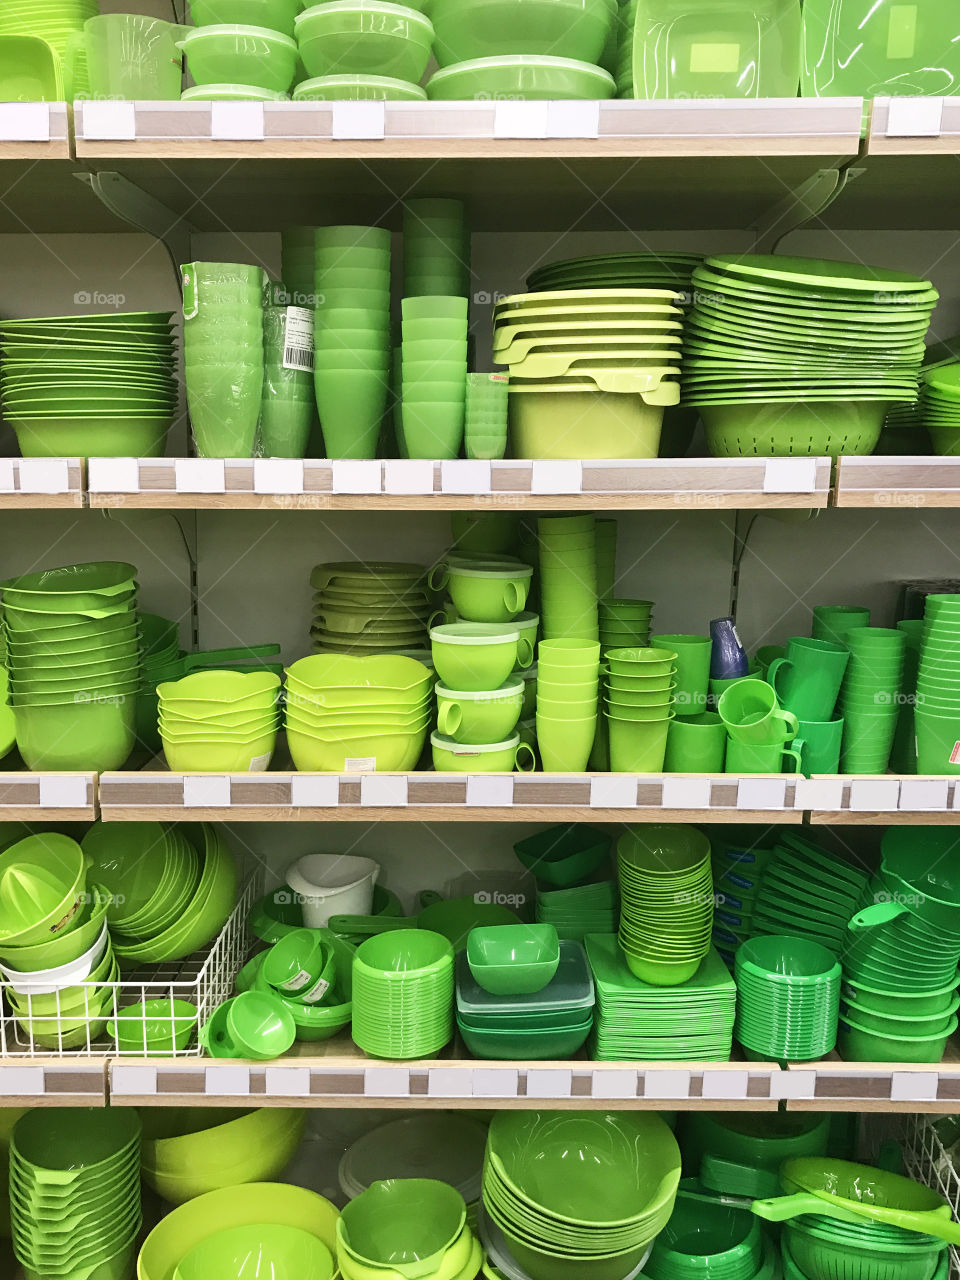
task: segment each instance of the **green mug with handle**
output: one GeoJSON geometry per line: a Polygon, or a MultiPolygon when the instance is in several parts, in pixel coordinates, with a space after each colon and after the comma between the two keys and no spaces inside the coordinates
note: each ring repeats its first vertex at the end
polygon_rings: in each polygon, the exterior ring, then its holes
{"type": "Polygon", "coordinates": [[[788,642],[786,657],[776,659],[769,665],[766,680],[774,689],[782,707],[804,721],[825,722],[833,715],[850,655],[846,647],[833,641],[792,636],[788,642]]]}
{"type": "Polygon", "coordinates": [[[747,678],[736,682],[721,695],[717,709],[726,726],[731,741],[749,745],[774,745],[794,737],[798,728],[798,720],[795,714],[780,709],[775,691],[771,685],[758,679],[747,678]]]}
{"type": "Polygon", "coordinates": [[[723,771],[727,742],[727,729],[718,713],[707,712],[688,718],[676,718],[669,723],[664,768],[665,772],[688,773],[710,773],[723,771]]]}
{"type": "Polygon", "coordinates": [[[814,721],[800,720],[798,730],[799,739],[802,740],[801,761],[801,772],[807,777],[817,774],[835,774],[839,772],[839,763],[844,723],[843,716],[832,720],[814,721]]]}
{"type": "Polygon", "coordinates": [[[743,743],[728,737],[726,756],[725,772],[738,774],[761,773],[779,774],[800,772],[803,743],[797,738],[789,748],[784,740],[772,743],[758,744],[743,743]],[[786,760],[792,761],[794,767],[789,769],[784,767],[786,760]]]}

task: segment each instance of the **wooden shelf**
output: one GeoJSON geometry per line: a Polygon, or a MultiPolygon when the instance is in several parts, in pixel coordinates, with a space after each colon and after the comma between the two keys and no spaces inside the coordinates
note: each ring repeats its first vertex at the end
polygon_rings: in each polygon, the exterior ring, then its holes
{"type": "Polygon", "coordinates": [[[825,508],[829,502],[831,466],[829,458],[765,459],[672,459],[565,462],[518,460],[488,462],[380,460],[365,462],[317,460],[93,459],[88,464],[89,505],[96,508],[223,509],[260,510],[308,509],[327,510],[473,510],[486,499],[493,503],[512,501],[527,510],[679,510],[765,508],[825,508]]]}
{"type": "Polygon", "coordinates": [[[851,457],[838,459],[832,502],[836,507],[904,510],[960,507],[960,457],[851,457]]]}
{"type": "Polygon", "coordinates": [[[97,775],[93,773],[43,773],[26,772],[0,772],[0,821],[35,822],[93,822],[97,816],[97,775]]]}
{"type": "Polygon", "coordinates": [[[85,502],[83,462],[77,458],[0,458],[0,510],[8,510],[82,508],[85,502]]]}
{"type": "Polygon", "coordinates": [[[108,1068],[107,1058],[73,1055],[61,1057],[7,1057],[0,1054],[0,1104],[4,1107],[103,1107],[107,1106],[108,1068]]]}
{"type": "Polygon", "coordinates": [[[956,777],[930,776],[863,775],[858,777],[842,776],[826,776],[798,782],[796,802],[808,810],[810,823],[818,825],[960,825],[960,793],[956,777]]]}
{"type": "Polygon", "coordinates": [[[955,97],[920,97],[916,98],[876,98],[870,105],[870,117],[865,152],[867,156],[893,155],[904,156],[934,155],[941,156],[957,156],[960,152],[960,100],[955,97]]]}

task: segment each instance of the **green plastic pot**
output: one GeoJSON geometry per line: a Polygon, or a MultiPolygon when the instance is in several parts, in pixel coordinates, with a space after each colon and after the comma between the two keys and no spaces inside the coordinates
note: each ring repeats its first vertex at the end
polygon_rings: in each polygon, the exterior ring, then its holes
{"type": "Polygon", "coordinates": [[[188,32],[178,44],[185,54],[190,71],[196,83],[239,83],[277,92],[287,92],[293,83],[297,64],[297,42],[289,36],[262,27],[229,24],[198,27],[188,32]]]}
{"type": "Polygon", "coordinates": [[[503,741],[511,735],[520,716],[524,693],[524,686],[522,680],[512,679],[496,690],[475,692],[450,690],[439,682],[435,685],[438,709],[438,730],[444,736],[452,738],[457,743],[483,743],[503,741]]]}
{"type": "Polygon", "coordinates": [[[431,22],[422,14],[406,7],[369,0],[330,0],[301,12],[296,21],[296,34],[302,60],[309,74],[314,77],[345,74],[386,76],[417,84],[421,78],[429,60],[434,32],[431,22]]]}
{"type": "Polygon", "coordinates": [[[468,938],[467,959],[471,972],[479,985],[486,991],[498,995],[532,994],[542,989],[553,979],[559,965],[560,949],[556,928],[549,924],[533,925],[511,925],[483,927],[472,930],[468,938]]]}
{"type": "Polygon", "coordinates": [[[530,747],[520,741],[518,733],[501,742],[490,744],[460,744],[438,733],[432,733],[431,738],[432,757],[434,769],[438,772],[488,773],[495,772],[512,772],[516,769],[534,768],[535,756],[530,747]]]}

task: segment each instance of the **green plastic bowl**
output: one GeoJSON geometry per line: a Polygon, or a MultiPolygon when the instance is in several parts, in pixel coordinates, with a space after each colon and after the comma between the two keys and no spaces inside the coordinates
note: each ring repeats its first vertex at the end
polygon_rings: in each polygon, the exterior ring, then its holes
{"type": "Polygon", "coordinates": [[[291,37],[266,28],[235,24],[198,27],[188,32],[177,46],[184,51],[193,80],[200,84],[242,84],[284,93],[288,92],[294,81],[297,62],[297,43],[291,37]]]}
{"type": "Polygon", "coordinates": [[[24,947],[50,941],[57,935],[73,930],[79,925],[85,898],[86,864],[80,844],[68,837],[53,832],[27,837],[11,845],[0,856],[0,938],[4,943],[24,947]]]}
{"type": "Polygon", "coordinates": [[[185,1000],[156,998],[120,1009],[108,1026],[108,1032],[115,1041],[119,1052],[133,1054],[169,1054],[186,1048],[196,1027],[198,1015],[196,1006],[185,1000]]]}
{"type": "Polygon", "coordinates": [[[247,1227],[250,1223],[284,1225],[303,1228],[322,1241],[332,1253],[336,1248],[336,1222],[340,1214],[331,1202],[310,1191],[291,1185],[268,1182],[257,1182],[239,1186],[229,1186],[200,1196],[180,1206],[164,1217],[145,1239],[138,1261],[138,1280],[175,1280],[176,1268],[183,1257],[198,1244],[218,1232],[234,1227],[247,1227]]]}
{"type": "Polygon", "coordinates": [[[377,980],[391,981],[396,977],[407,978],[442,972],[453,964],[453,947],[446,937],[430,929],[411,929],[386,932],[367,939],[357,950],[354,962],[355,970],[365,970],[377,980]]]}
{"type": "Polygon", "coordinates": [[[458,1014],[457,1026],[466,1047],[474,1057],[486,1059],[551,1061],[568,1059],[577,1053],[586,1041],[593,1026],[593,1017],[591,1012],[586,1018],[577,1019],[575,1014],[569,1015],[570,1025],[536,1030],[522,1027],[506,1030],[490,1027],[477,1028],[469,1026],[458,1014]]]}
{"type": "Polygon", "coordinates": [[[429,61],[434,33],[431,21],[416,10],[379,0],[328,0],[304,11],[296,20],[296,34],[303,63],[312,78],[336,75],[372,75],[394,78],[416,84],[421,78],[429,61]]]}
{"type": "Polygon", "coordinates": [[[772,978],[782,983],[803,987],[819,984],[834,978],[839,979],[840,968],[835,956],[824,946],[804,938],[783,936],[777,937],[757,937],[744,944],[737,953],[737,967],[745,970],[748,975],[765,981],[772,978]]]}
{"type": "Polygon", "coordinates": [[[944,1009],[927,1015],[911,1015],[904,1011],[898,1014],[877,1012],[852,1001],[845,1001],[841,1006],[841,1017],[853,1019],[859,1028],[893,1038],[926,1038],[947,1030],[960,1004],[960,997],[955,992],[953,997],[944,1009]]]}
{"type": "Polygon", "coordinates": [[[516,995],[537,993],[552,980],[559,966],[560,950],[556,927],[548,924],[531,925],[526,924],[481,927],[471,930],[467,943],[467,959],[471,972],[479,985],[485,990],[495,995],[516,995]]]}
{"type": "Polygon", "coordinates": [[[332,730],[328,733],[308,732],[302,727],[294,728],[288,718],[286,733],[286,741],[293,762],[298,771],[341,772],[357,771],[355,763],[348,768],[348,761],[374,759],[377,771],[406,772],[414,767],[421,755],[426,736],[427,727],[375,734],[372,730],[332,730]]]}
{"type": "Polygon", "coordinates": [[[348,1201],[337,1224],[338,1251],[346,1253],[349,1259],[364,1266],[388,1268],[412,1277],[432,1275],[437,1272],[447,1251],[460,1237],[466,1221],[466,1207],[462,1195],[447,1183],[430,1179],[398,1178],[375,1182],[358,1196],[348,1201]]]}
{"type": "Polygon", "coordinates": [[[523,770],[525,764],[530,769],[534,768],[535,756],[530,747],[520,741],[519,734],[515,733],[508,739],[493,744],[460,744],[438,733],[432,733],[431,738],[432,761],[435,771],[471,773],[513,772],[517,769],[523,770]]]}
{"type": "Polygon", "coordinates": [[[307,1275],[312,1280],[330,1280],[335,1270],[332,1252],[311,1233],[299,1227],[258,1225],[244,1227],[233,1227],[215,1234],[198,1244],[185,1255],[176,1271],[175,1280],[236,1280],[238,1265],[245,1270],[245,1261],[256,1259],[257,1275],[268,1275],[273,1280],[298,1280],[307,1275]]]}
{"type": "Polygon", "coordinates": [[[514,852],[522,865],[532,872],[540,883],[558,889],[565,889],[588,880],[609,858],[611,850],[611,836],[605,832],[580,823],[549,828],[514,844],[514,852]]]}
{"type": "Polygon", "coordinates": [[[294,90],[293,97],[294,101],[389,100],[426,100],[426,91],[417,85],[391,77],[368,75],[334,75],[317,77],[302,81],[294,90]]]}
{"type": "Polygon", "coordinates": [[[595,65],[599,63],[617,11],[607,0],[431,0],[430,13],[435,29],[434,54],[441,68],[475,59],[522,54],[568,58],[595,65]]]}
{"type": "Polygon", "coordinates": [[[105,415],[39,418],[6,417],[6,421],[13,428],[22,457],[79,457],[86,460],[92,457],[132,457],[154,458],[163,456],[169,431],[175,416],[168,413],[160,415],[105,415]]]}
{"type": "Polygon", "coordinates": [[[523,680],[511,678],[507,683],[492,691],[459,691],[447,688],[440,681],[435,685],[438,713],[438,729],[443,736],[452,738],[457,744],[501,742],[512,734],[520,717],[524,694],[523,680]]]}
{"type": "Polygon", "coordinates": [[[446,688],[476,692],[499,689],[517,666],[528,667],[532,660],[532,646],[529,639],[508,623],[464,623],[443,624],[430,629],[431,651],[438,675],[446,688]]]}
{"type": "Polygon", "coordinates": [[[513,100],[608,99],[615,96],[616,86],[613,77],[599,67],[578,60],[532,55],[519,55],[475,59],[442,69],[433,75],[426,85],[428,97],[433,100],[487,100],[505,98],[513,100]]]}
{"type": "Polygon", "coordinates": [[[123,562],[108,561],[87,563],[33,573],[5,580],[0,586],[4,594],[4,604],[44,612],[78,611],[87,607],[98,608],[105,603],[100,597],[125,597],[136,583],[136,566],[123,562]]]}
{"type": "Polygon", "coordinates": [[[921,1017],[941,1013],[951,1005],[957,990],[957,976],[950,983],[934,991],[916,994],[897,988],[883,990],[863,984],[858,978],[848,977],[846,986],[842,990],[842,997],[849,999],[859,1005],[861,1009],[881,1014],[887,1013],[908,1017],[921,1017]]]}
{"type": "Polygon", "coordinates": [[[282,995],[307,1004],[320,1003],[329,992],[332,997],[335,972],[335,959],[333,950],[320,930],[303,928],[295,930],[276,943],[266,955],[261,968],[264,980],[282,995]]]}
{"type": "Polygon", "coordinates": [[[265,772],[268,767],[276,747],[277,729],[273,729],[246,742],[227,742],[217,738],[214,730],[207,739],[172,738],[161,728],[161,737],[165,759],[172,772],[209,772],[232,773],[265,772]]]}
{"type": "Polygon", "coordinates": [[[296,1031],[292,1015],[275,993],[249,990],[229,999],[217,1008],[201,1030],[201,1043],[211,1056],[268,1060],[282,1055],[293,1045],[296,1031]]]}
{"type": "Polygon", "coordinates": [[[190,0],[190,14],[194,27],[204,27],[228,24],[248,25],[281,33],[293,38],[295,19],[300,9],[300,0],[190,0]]]}
{"type": "Polygon", "coordinates": [[[841,1058],[850,1061],[932,1063],[941,1061],[948,1039],[957,1028],[958,1022],[956,1015],[952,1015],[945,1031],[925,1036],[898,1036],[882,1034],[851,1021],[849,1015],[844,1015],[839,1024],[837,1046],[841,1058]]]}
{"type": "Polygon", "coordinates": [[[58,933],[48,940],[29,945],[0,944],[0,958],[8,968],[24,973],[60,967],[82,956],[95,942],[102,930],[110,896],[102,885],[91,884],[77,913],[76,922],[71,929],[58,933]]]}

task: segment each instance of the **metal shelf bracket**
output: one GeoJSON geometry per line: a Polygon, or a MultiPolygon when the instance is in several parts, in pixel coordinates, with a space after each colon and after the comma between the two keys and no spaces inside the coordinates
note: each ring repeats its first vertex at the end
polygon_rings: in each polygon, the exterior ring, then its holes
{"type": "Polygon", "coordinates": [[[775,206],[753,229],[755,233],[754,253],[773,253],[786,236],[822,214],[840,197],[848,185],[866,172],[862,166],[851,165],[839,168],[827,168],[819,170],[775,206]]]}
{"type": "Polygon", "coordinates": [[[88,186],[109,211],[138,230],[151,235],[162,243],[168,252],[178,281],[180,274],[180,264],[191,261],[192,255],[191,242],[196,229],[188,220],[172,211],[117,172],[104,171],[100,172],[79,172],[75,176],[88,186]]]}

